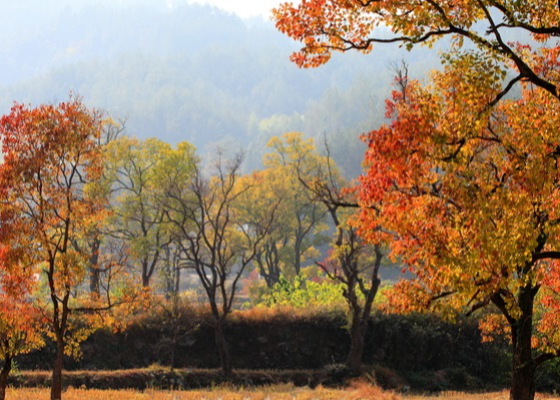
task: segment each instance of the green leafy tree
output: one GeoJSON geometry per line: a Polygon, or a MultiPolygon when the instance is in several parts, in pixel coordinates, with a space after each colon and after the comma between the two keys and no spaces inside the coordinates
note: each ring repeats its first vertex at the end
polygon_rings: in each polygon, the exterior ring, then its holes
{"type": "Polygon", "coordinates": [[[123,242],[128,250],[131,261],[139,266],[142,285],[148,288],[157,268],[162,262],[171,243],[171,237],[166,220],[166,212],[165,203],[162,199],[166,189],[164,183],[169,181],[170,177],[174,179],[190,179],[183,174],[193,171],[191,165],[194,159],[194,148],[186,142],[179,144],[175,150],[168,144],[154,138],[143,141],[125,136],[110,143],[108,150],[108,164],[110,171],[106,174],[111,186],[113,197],[111,201],[112,215],[110,222],[110,235],[123,242]]]}
{"type": "Polygon", "coordinates": [[[326,209],[322,203],[311,201],[307,193],[301,190],[300,177],[298,171],[302,176],[309,177],[312,172],[322,160],[315,154],[312,140],[303,140],[300,133],[288,133],[281,137],[273,137],[268,145],[271,151],[264,156],[265,169],[262,173],[266,184],[261,187],[276,197],[280,202],[278,212],[278,229],[271,233],[276,236],[276,248],[280,249],[281,253],[277,259],[283,263],[283,274],[289,277],[291,269],[298,276],[306,261],[318,256],[318,248],[328,242],[328,236],[323,233],[329,228],[326,222],[326,209]],[[298,169],[294,169],[294,162],[298,169]]]}

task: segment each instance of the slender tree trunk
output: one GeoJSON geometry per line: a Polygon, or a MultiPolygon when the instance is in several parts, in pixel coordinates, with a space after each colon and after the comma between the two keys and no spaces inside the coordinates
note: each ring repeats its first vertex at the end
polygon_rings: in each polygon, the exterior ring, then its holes
{"type": "Polygon", "coordinates": [[[144,257],[141,262],[142,268],[142,283],[143,287],[149,287],[151,278],[152,277],[158,261],[160,252],[159,250],[156,250],[150,260],[148,256],[144,257]]]}
{"type": "Polygon", "coordinates": [[[142,260],[141,265],[142,263],[142,286],[145,288],[149,287],[151,275],[149,274],[148,267],[148,261],[146,260],[142,260]]]}
{"type": "Polygon", "coordinates": [[[181,269],[177,266],[174,267],[175,275],[175,280],[174,295],[177,296],[179,295],[180,291],[181,273],[181,269]]]}
{"type": "Polygon", "coordinates": [[[70,290],[66,291],[61,299],[57,295],[54,276],[56,271],[55,266],[55,259],[53,258],[49,261],[50,267],[48,277],[51,301],[53,306],[51,326],[56,342],[56,353],[53,366],[51,388],[51,400],[62,400],[62,374],[65,344],[65,334],[67,327],[68,318],[70,311],[68,307],[68,303],[70,296],[70,290]]]}
{"type": "Polygon", "coordinates": [[[260,276],[263,277],[268,288],[272,288],[275,284],[279,282],[280,275],[280,271],[278,267],[263,261],[259,258],[256,263],[258,267],[260,276]]]}
{"type": "Polygon", "coordinates": [[[51,400],[62,400],[62,375],[64,352],[64,340],[61,334],[57,333],[56,344],[56,355],[53,367],[51,389],[51,400]]]}
{"type": "Polygon", "coordinates": [[[278,265],[279,264],[275,264],[270,266],[270,273],[268,277],[269,282],[267,282],[268,287],[271,288],[277,283],[280,281],[280,269],[278,265]]]}
{"type": "MultiPolygon", "coordinates": [[[[357,374],[361,372],[361,366],[365,344],[365,339],[371,314],[372,305],[381,284],[378,274],[381,262],[383,256],[379,246],[375,246],[376,259],[372,273],[371,280],[371,287],[367,290],[362,292],[365,296],[363,307],[360,304],[356,293],[358,289],[355,281],[349,281],[346,297],[349,307],[352,312],[352,317],[350,329],[351,346],[347,357],[346,364],[351,371],[357,374]]],[[[348,264],[353,268],[348,268],[348,270],[358,271],[357,259],[354,259],[353,263],[348,264]]],[[[345,260],[341,259],[341,265],[345,260]]]]}
{"type": "Polygon", "coordinates": [[[262,272],[261,271],[261,276],[263,276],[265,280],[266,284],[268,288],[272,288],[275,284],[279,282],[280,278],[280,274],[279,270],[271,269],[269,274],[262,272]]]}
{"type": "Polygon", "coordinates": [[[534,298],[535,293],[531,287],[526,287],[521,289],[518,298],[521,316],[511,324],[513,352],[512,378],[510,396],[510,400],[533,400],[535,396],[535,374],[536,364],[533,358],[531,345],[532,333],[532,325],[534,298]]]}
{"type": "Polygon", "coordinates": [[[91,293],[99,295],[100,293],[100,272],[97,265],[95,266],[91,265],[93,266],[90,266],[90,293],[91,293]]]}
{"type": "Polygon", "coordinates": [[[300,238],[296,237],[296,241],[294,247],[294,265],[295,273],[298,277],[299,276],[301,269],[301,242],[300,238]]]}
{"type": "Polygon", "coordinates": [[[176,359],[175,353],[176,355],[177,337],[178,335],[176,331],[177,331],[177,326],[173,327],[173,334],[171,343],[170,356],[170,367],[171,371],[175,371],[176,363],[175,359],[176,359]]]}
{"type": "Polygon", "coordinates": [[[12,358],[10,357],[5,357],[4,361],[4,365],[0,373],[0,400],[5,400],[7,386],[8,384],[8,377],[12,367],[12,358]]]}
{"type": "Polygon", "coordinates": [[[214,329],[215,331],[215,341],[219,354],[221,366],[222,371],[225,376],[231,376],[232,370],[231,362],[228,349],[223,330],[223,321],[217,321],[214,329]]]}
{"type": "MultiPolygon", "coordinates": [[[[350,337],[351,341],[350,348],[346,361],[346,364],[352,373],[356,373],[356,374],[361,372],[361,366],[365,344],[365,335],[366,329],[364,329],[360,320],[359,316],[354,316],[352,319],[352,324],[350,330],[350,337]]],[[[367,328],[367,321],[366,326],[367,328]]]]}
{"type": "Polygon", "coordinates": [[[101,242],[97,237],[93,242],[91,247],[91,253],[89,261],[89,275],[90,280],[89,284],[90,288],[90,292],[99,295],[100,293],[100,281],[99,258],[99,250],[101,242]]]}
{"type": "Polygon", "coordinates": [[[268,287],[270,288],[280,281],[280,257],[278,251],[275,244],[273,244],[268,256],[269,262],[268,260],[269,268],[269,278],[270,284],[268,287]]]}

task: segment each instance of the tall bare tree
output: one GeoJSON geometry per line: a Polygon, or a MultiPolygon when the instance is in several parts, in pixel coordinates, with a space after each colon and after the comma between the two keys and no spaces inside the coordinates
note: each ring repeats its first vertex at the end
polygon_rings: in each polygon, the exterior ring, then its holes
{"type": "MultiPolygon", "coordinates": [[[[243,159],[241,154],[226,162],[220,156],[215,165],[215,174],[207,179],[197,164],[195,168],[193,180],[168,182],[165,198],[168,219],[174,227],[174,236],[181,250],[181,256],[188,266],[195,271],[206,294],[211,311],[216,344],[220,359],[222,372],[227,376],[232,374],[232,365],[224,332],[224,322],[232,310],[239,281],[248,265],[254,258],[259,244],[268,231],[267,227],[261,231],[256,230],[239,218],[237,206],[242,201],[245,194],[254,187],[246,180],[240,181],[240,168],[243,159]]],[[[272,222],[275,209],[271,209],[270,213],[272,222]]]]}

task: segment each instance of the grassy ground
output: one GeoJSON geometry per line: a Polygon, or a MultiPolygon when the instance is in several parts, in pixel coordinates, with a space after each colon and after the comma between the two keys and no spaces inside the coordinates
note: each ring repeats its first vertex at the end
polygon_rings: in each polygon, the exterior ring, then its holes
{"type": "MultiPolygon", "coordinates": [[[[481,394],[472,394],[461,392],[442,392],[435,396],[420,396],[416,395],[404,396],[403,395],[402,400],[428,400],[432,399],[445,400],[509,400],[509,391],[504,391],[502,392],[496,392],[481,394]]],[[[560,397],[552,395],[546,394],[537,394],[535,398],[541,400],[548,399],[553,400],[560,399],[560,397]]]]}
{"type": "MultiPolygon", "coordinates": [[[[362,387],[343,391],[339,390],[319,388],[314,390],[307,388],[295,388],[291,386],[281,387],[276,386],[269,388],[261,388],[257,391],[249,390],[230,390],[223,388],[201,391],[177,391],[147,390],[142,392],[138,391],[124,390],[120,391],[114,390],[98,390],[68,389],[63,395],[63,400],[356,400],[365,399],[388,400],[401,400],[398,396],[391,393],[383,393],[380,389],[373,387],[362,387]]],[[[39,389],[23,388],[9,390],[6,397],[7,400],[49,400],[49,389],[39,389]]]]}
{"type": "MultiPolygon", "coordinates": [[[[320,388],[313,390],[306,388],[295,388],[290,385],[260,388],[258,391],[229,389],[223,387],[205,391],[175,391],[149,390],[144,391],[88,390],[70,388],[63,395],[63,400],[367,400],[371,399],[380,400],[428,400],[432,399],[445,400],[508,400],[508,392],[502,392],[482,394],[469,394],[457,392],[446,392],[434,397],[411,395],[402,396],[391,392],[383,392],[376,387],[360,383],[346,390],[339,390],[320,388]]],[[[29,389],[10,389],[7,394],[7,400],[48,400],[50,392],[46,389],[29,389]]],[[[537,395],[537,399],[560,399],[560,397],[548,395],[537,395]]]]}

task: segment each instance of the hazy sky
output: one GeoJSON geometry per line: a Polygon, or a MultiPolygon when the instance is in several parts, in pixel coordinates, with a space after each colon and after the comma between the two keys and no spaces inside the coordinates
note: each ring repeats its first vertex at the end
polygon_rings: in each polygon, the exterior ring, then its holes
{"type": "Polygon", "coordinates": [[[233,12],[243,17],[261,16],[266,19],[270,19],[270,10],[282,3],[286,2],[286,0],[190,0],[191,2],[198,3],[206,3],[228,11],[233,12]]]}

